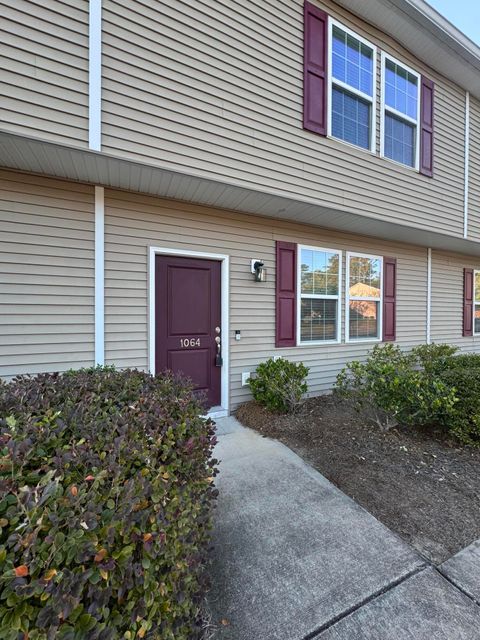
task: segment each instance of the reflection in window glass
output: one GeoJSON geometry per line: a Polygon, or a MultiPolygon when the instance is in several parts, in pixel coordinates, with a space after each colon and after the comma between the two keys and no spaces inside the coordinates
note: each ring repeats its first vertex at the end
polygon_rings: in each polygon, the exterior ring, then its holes
{"type": "Polygon", "coordinates": [[[300,255],[301,262],[300,267],[300,342],[331,341],[337,339],[339,298],[340,255],[336,253],[312,249],[302,248],[300,255]]]}
{"type": "Polygon", "coordinates": [[[349,339],[373,339],[379,337],[379,302],[370,301],[350,300],[349,307],[349,339]]]}
{"type": "Polygon", "coordinates": [[[385,156],[403,164],[414,167],[415,163],[415,126],[396,117],[387,112],[385,115],[385,146],[384,148],[385,156]]]}
{"type": "Polygon", "coordinates": [[[357,256],[349,256],[348,296],[349,300],[349,340],[362,339],[372,339],[379,338],[381,334],[380,327],[381,279],[382,262],[380,258],[357,256]]]}
{"type": "Polygon", "coordinates": [[[337,308],[338,304],[337,300],[310,298],[301,298],[301,342],[318,341],[331,341],[336,340],[337,334],[337,308]]]}
{"type": "Polygon", "coordinates": [[[349,267],[349,293],[350,297],[359,297],[380,298],[381,266],[381,260],[377,258],[372,258],[355,256],[351,256],[349,267]]]}
{"type": "Polygon", "coordinates": [[[370,138],[371,104],[359,97],[334,87],[332,90],[332,135],[347,142],[366,149],[370,148],[370,138]]]}
{"type": "Polygon", "coordinates": [[[387,58],[385,66],[385,104],[399,112],[417,121],[418,91],[418,78],[407,70],[387,58]]]}
{"type": "Polygon", "coordinates": [[[332,74],[334,78],[365,94],[373,96],[373,50],[369,47],[336,26],[333,27],[332,50],[332,74]]]}

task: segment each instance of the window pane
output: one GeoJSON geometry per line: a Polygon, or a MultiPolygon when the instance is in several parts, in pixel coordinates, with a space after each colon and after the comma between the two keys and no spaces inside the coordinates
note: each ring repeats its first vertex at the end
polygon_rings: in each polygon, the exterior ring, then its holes
{"type": "Polygon", "coordinates": [[[333,87],[332,90],[332,135],[335,137],[366,149],[370,148],[370,119],[371,105],[362,99],[343,90],[333,87]]]}
{"type": "Polygon", "coordinates": [[[390,60],[386,60],[385,67],[385,104],[410,117],[417,120],[418,92],[418,78],[403,68],[390,60]]]}
{"type": "Polygon", "coordinates": [[[480,306],[479,304],[475,304],[474,309],[474,330],[475,334],[476,334],[480,333],[480,306]]]}
{"type": "Polygon", "coordinates": [[[301,249],[301,293],[305,294],[328,295],[338,295],[339,259],[338,254],[331,253],[306,249],[301,249]]]}
{"type": "Polygon", "coordinates": [[[475,272],[475,302],[476,302],[480,303],[480,272],[475,272]]]}
{"type": "Polygon", "coordinates": [[[379,338],[379,312],[380,302],[372,301],[363,301],[353,300],[349,302],[349,338],[353,339],[379,338]]]}
{"type": "Polygon", "coordinates": [[[338,305],[337,300],[319,299],[304,299],[301,300],[301,342],[336,340],[337,336],[337,309],[338,305]]]}
{"type": "Polygon", "coordinates": [[[367,46],[351,35],[347,35],[344,31],[334,25],[333,29],[332,52],[332,72],[333,78],[345,83],[352,87],[365,93],[371,97],[373,94],[373,52],[371,48],[367,46]]]}
{"type": "Polygon", "coordinates": [[[415,139],[416,127],[409,123],[405,122],[387,112],[385,114],[385,139],[384,150],[385,156],[408,166],[415,167],[415,139]]]}
{"type": "Polygon", "coordinates": [[[381,259],[352,256],[350,257],[349,272],[349,293],[350,297],[361,297],[380,298],[381,268],[381,259]]]}

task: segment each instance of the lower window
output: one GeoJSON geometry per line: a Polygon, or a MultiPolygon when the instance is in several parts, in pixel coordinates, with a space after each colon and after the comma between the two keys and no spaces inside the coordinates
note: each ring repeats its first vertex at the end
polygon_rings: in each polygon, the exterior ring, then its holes
{"type": "Polygon", "coordinates": [[[480,334],[480,271],[474,271],[474,307],[473,311],[474,321],[474,334],[480,334]]]}
{"type": "Polygon", "coordinates": [[[341,256],[340,252],[309,247],[299,247],[299,265],[298,272],[299,282],[298,291],[300,292],[298,313],[299,319],[299,343],[304,344],[319,342],[334,342],[340,340],[340,284],[341,256]]]}
{"type": "Polygon", "coordinates": [[[383,261],[381,257],[349,253],[347,257],[347,296],[346,303],[348,319],[346,328],[347,334],[347,340],[353,341],[358,340],[380,340],[382,333],[382,320],[381,316],[382,302],[382,273],[383,261]]]}

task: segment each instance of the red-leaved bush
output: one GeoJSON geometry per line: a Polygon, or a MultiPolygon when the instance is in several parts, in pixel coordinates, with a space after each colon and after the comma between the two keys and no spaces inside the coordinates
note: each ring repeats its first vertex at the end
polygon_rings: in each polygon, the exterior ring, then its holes
{"type": "Polygon", "coordinates": [[[216,494],[213,481],[216,472],[211,455],[215,440],[212,422],[202,417],[203,408],[186,382],[169,374],[154,377],[141,371],[92,370],[24,377],[0,385],[0,638],[6,640],[75,640],[79,639],[108,640],[143,638],[161,640],[189,640],[200,636],[200,613],[206,585],[205,570],[211,525],[211,506],[216,494]]]}

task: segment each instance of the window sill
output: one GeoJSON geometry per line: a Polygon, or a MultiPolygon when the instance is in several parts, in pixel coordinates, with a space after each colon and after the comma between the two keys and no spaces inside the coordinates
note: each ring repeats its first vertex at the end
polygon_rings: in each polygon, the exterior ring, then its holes
{"type": "Polygon", "coordinates": [[[378,156],[376,150],[369,149],[353,144],[349,142],[336,137],[331,134],[327,134],[327,139],[337,142],[348,147],[348,148],[356,150],[362,153],[365,153],[372,156],[378,156]]]}
{"type": "Polygon", "coordinates": [[[328,341],[321,341],[301,342],[297,341],[296,347],[301,348],[309,347],[314,346],[328,346],[337,345],[342,343],[341,340],[332,340],[328,341]]]}
{"type": "Polygon", "coordinates": [[[404,169],[410,172],[417,173],[415,174],[420,174],[419,170],[416,166],[414,167],[401,163],[386,156],[379,153],[378,157],[382,160],[384,160],[396,166],[404,169]]]}

